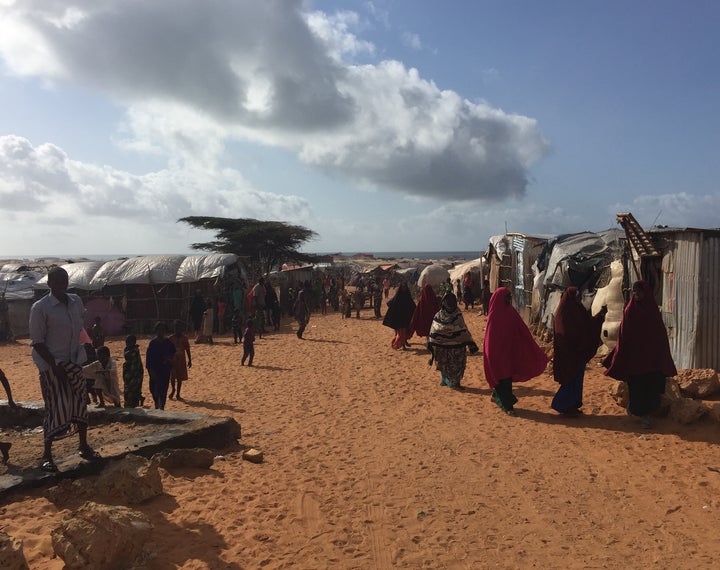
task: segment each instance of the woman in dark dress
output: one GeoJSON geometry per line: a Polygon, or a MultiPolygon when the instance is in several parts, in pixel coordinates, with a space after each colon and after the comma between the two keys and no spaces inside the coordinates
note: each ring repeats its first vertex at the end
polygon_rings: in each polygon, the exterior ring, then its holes
{"type": "Polygon", "coordinates": [[[407,283],[402,283],[399,287],[394,297],[388,300],[388,309],[382,324],[394,329],[396,334],[391,344],[392,348],[397,350],[406,348],[410,337],[409,326],[416,306],[413,300],[409,289],[407,283]]]}
{"type": "Polygon", "coordinates": [[[605,307],[594,318],[582,304],[577,287],[568,287],[562,296],[554,317],[554,329],[553,342],[554,346],[553,369],[554,379],[560,386],[550,406],[558,412],[570,416],[581,413],[585,369],[588,361],[594,356],[601,341],[600,337],[601,329],[607,309],[605,307]]]}
{"type": "Polygon", "coordinates": [[[614,379],[627,382],[629,394],[628,414],[641,417],[643,427],[651,427],[649,415],[660,407],[661,399],[665,389],[665,379],[677,374],[670,350],[667,332],[650,285],[644,281],[639,281],[633,284],[631,300],[624,310],[617,343],[614,349],[603,362],[607,369],[606,374],[614,379]]]}

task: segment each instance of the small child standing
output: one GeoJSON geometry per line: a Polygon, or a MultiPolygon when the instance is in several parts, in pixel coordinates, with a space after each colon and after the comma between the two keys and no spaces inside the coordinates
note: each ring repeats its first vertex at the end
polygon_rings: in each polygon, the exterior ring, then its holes
{"type": "Polygon", "coordinates": [[[124,398],[124,405],[126,408],[142,406],[145,398],[142,395],[142,387],[144,372],[141,358],[135,335],[130,335],[126,337],[124,353],[125,362],[123,364],[124,398]]]}
{"type": "Polygon", "coordinates": [[[247,319],[246,327],[243,333],[243,354],[241,362],[241,365],[245,365],[245,360],[249,358],[248,366],[252,366],[254,357],[254,343],[255,337],[253,319],[247,319]]]}
{"type": "Polygon", "coordinates": [[[176,321],[174,328],[174,334],[169,337],[176,350],[173,362],[173,367],[170,378],[171,391],[169,397],[172,400],[174,396],[178,400],[182,400],[181,393],[182,383],[188,379],[188,369],[192,367],[192,360],[188,338],[184,333],[184,328],[181,322],[176,321]]]}
{"type": "Polygon", "coordinates": [[[240,328],[240,313],[239,309],[235,309],[232,314],[231,324],[234,341],[234,344],[238,344],[239,341],[242,340],[242,336],[240,328]]]}
{"type": "Polygon", "coordinates": [[[105,403],[104,398],[107,397],[116,407],[120,407],[120,393],[116,363],[111,359],[109,347],[101,346],[97,350],[97,354],[98,360],[83,367],[83,373],[85,377],[94,379],[93,388],[99,400],[99,407],[105,407],[105,403]]]}
{"type": "Polygon", "coordinates": [[[104,346],[105,336],[105,332],[102,326],[102,320],[100,316],[95,316],[94,323],[91,328],[91,334],[92,344],[94,348],[98,348],[104,346]]]}

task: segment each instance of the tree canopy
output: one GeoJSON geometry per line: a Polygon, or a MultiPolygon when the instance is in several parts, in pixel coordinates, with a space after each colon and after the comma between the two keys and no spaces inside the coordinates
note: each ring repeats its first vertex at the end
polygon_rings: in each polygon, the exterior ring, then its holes
{"type": "Polygon", "coordinates": [[[275,267],[287,262],[313,262],[316,256],[299,252],[297,248],[317,236],[316,232],[302,226],[294,225],[279,221],[264,221],[247,218],[232,218],[189,216],[178,220],[200,229],[216,231],[214,241],[191,244],[192,249],[237,254],[244,265],[251,279],[267,274],[275,267]]]}

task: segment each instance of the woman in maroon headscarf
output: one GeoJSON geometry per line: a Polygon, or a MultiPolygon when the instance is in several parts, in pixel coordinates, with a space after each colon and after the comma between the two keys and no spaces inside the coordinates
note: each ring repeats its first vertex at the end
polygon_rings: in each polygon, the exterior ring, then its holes
{"type": "Polygon", "coordinates": [[[603,321],[607,311],[606,307],[593,318],[583,305],[576,287],[568,287],[562,296],[554,317],[554,349],[553,366],[554,378],[560,385],[550,407],[561,413],[572,416],[581,413],[584,375],[587,362],[594,356],[601,341],[600,335],[603,321]]]}
{"type": "Polygon", "coordinates": [[[639,281],[633,284],[631,300],[624,310],[617,343],[614,349],[603,362],[607,369],[606,374],[614,379],[627,382],[629,391],[628,414],[642,417],[643,427],[650,427],[649,414],[658,409],[665,389],[665,378],[677,375],[677,371],[671,355],[667,333],[650,285],[644,281],[639,281]]]}
{"type": "Polygon", "coordinates": [[[409,338],[414,334],[421,337],[428,337],[433,322],[433,318],[440,309],[440,304],[433,289],[429,284],[425,284],[422,289],[421,295],[411,319],[409,327],[409,338]]]}
{"type": "Polygon", "coordinates": [[[486,380],[493,390],[491,399],[509,415],[515,415],[514,406],[517,400],[512,391],[512,383],[526,381],[542,373],[549,359],[535,341],[527,326],[512,305],[511,291],[505,287],[500,287],[493,294],[490,302],[484,341],[484,368],[486,380]]]}

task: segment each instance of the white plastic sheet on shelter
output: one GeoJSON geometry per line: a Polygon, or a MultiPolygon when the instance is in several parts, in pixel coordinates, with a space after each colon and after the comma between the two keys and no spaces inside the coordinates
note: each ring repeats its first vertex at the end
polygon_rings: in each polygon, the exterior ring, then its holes
{"type": "MultiPolygon", "coordinates": [[[[137,332],[148,332],[156,320],[186,320],[191,296],[196,289],[202,289],[203,295],[214,299],[222,294],[222,288],[216,290],[216,281],[225,276],[229,267],[235,276],[245,277],[239,273],[236,254],[214,254],[201,255],[155,255],[113,260],[105,262],[83,262],[66,264],[62,266],[68,273],[70,289],[80,293],[87,304],[86,327],[90,324],[95,316],[111,320],[114,330],[107,330],[108,334],[119,334],[126,329],[126,324],[137,332]],[[102,298],[107,302],[98,303],[102,298]]],[[[35,289],[48,289],[46,276],[35,285],[35,289]]]]}
{"type": "Polygon", "coordinates": [[[483,261],[482,257],[477,259],[471,260],[449,269],[449,276],[453,283],[457,280],[462,280],[465,274],[469,273],[473,274],[473,278],[478,278],[482,276],[483,272],[483,261]]]}
{"type": "Polygon", "coordinates": [[[424,268],[419,277],[417,283],[418,287],[421,288],[428,284],[435,289],[438,289],[450,276],[448,269],[438,264],[433,264],[424,268]]]}
{"type": "Polygon", "coordinates": [[[34,287],[38,280],[42,278],[43,273],[22,264],[3,264],[0,268],[0,341],[10,340],[18,336],[28,335],[28,325],[30,309],[34,300],[34,287]]]}

